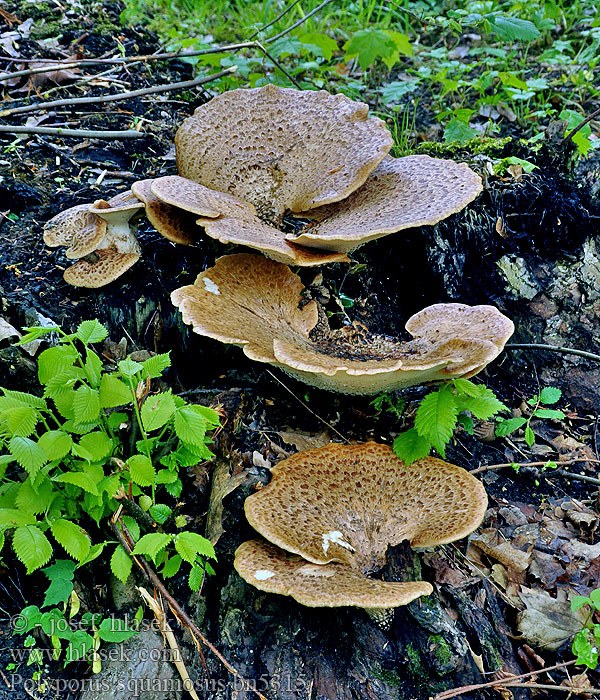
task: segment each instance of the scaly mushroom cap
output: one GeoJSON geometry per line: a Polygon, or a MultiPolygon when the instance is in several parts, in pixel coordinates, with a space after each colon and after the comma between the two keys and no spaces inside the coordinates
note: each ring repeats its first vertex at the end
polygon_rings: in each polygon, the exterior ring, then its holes
{"type": "Polygon", "coordinates": [[[400,158],[386,157],[371,174],[364,184],[342,201],[302,213],[301,217],[313,219],[315,223],[306,227],[298,237],[288,233],[288,239],[301,245],[340,252],[348,252],[371,240],[409,228],[434,224],[461,210],[482,191],[482,179],[464,163],[432,158],[425,155],[413,155],[400,158]]]}
{"type": "Polygon", "coordinates": [[[287,241],[283,232],[276,228],[262,222],[252,204],[240,198],[208,188],[191,180],[178,176],[166,176],[151,181],[150,188],[152,195],[170,208],[168,215],[172,222],[180,211],[182,216],[180,227],[184,228],[189,220],[189,213],[197,214],[196,224],[203,227],[207,235],[224,243],[232,243],[260,250],[272,259],[288,264],[311,266],[335,262],[348,262],[346,254],[306,248],[287,241]]]}
{"type": "Polygon", "coordinates": [[[487,505],[487,496],[481,483],[464,469],[433,457],[426,457],[407,466],[387,445],[371,442],[357,445],[332,444],[298,453],[280,462],[271,470],[272,478],[268,485],[245,500],[245,511],[249,523],[270,542],[315,564],[341,563],[365,574],[379,569],[384,565],[387,548],[408,540],[412,547],[425,547],[448,543],[463,538],[477,528],[483,519],[487,505]]]}
{"type": "Polygon", "coordinates": [[[65,252],[66,258],[77,259],[86,255],[95,250],[104,238],[106,231],[106,222],[90,212],[91,204],[81,204],[61,212],[47,222],[44,227],[43,240],[49,247],[68,246],[65,252]]]}
{"type": "Polygon", "coordinates": [[[242,578],[259,590],[290,596],[307,607],[325,607],[356,606],[366,608],[391,608],[407,604],[420,596],[432,594],[432,585],[424,581],[402,582],[386,582],[369,578],[348,566],[341,564],[316,565],[287,552],[264,540],[254,540],[243,543],[236,551],[234,566],[242,578]]]}
{"type": "Polygon", "coordinates": [[[85,259],[80,260],[65,271],[63,277],[67,283],[74,286],[90,288],[99,288],[115,280],[136,263],[140,256],[134,253],[125,254],[109,249],[101,249],[91,254],[92,261],[85,259]]]}
{"type": "Polygon", "coordinates": [[[218,96],[196,109],[193,116],[185,120],[176,133],[175,142],[178,174],[211,188],[240,197],[253,203],[262,219],[279,222],[285,211],[300,212],[343,199],[363,184],[370,173],[391,149],[393,140],[383,120],[368,117],[368,105],[351,100],[343,95],[331,95],[324,91],[304,91],[268,85],[260,88],[233,90],[218,96]]]}
{"type": "Polygon", "coordinates": [[[345,393],[373,394],[381,391],[474,374],[499,354],[504,341],[513,331],[513,323],[493,307],[471,307],[459,304],[439,304],[418,313],[409,320],[407,326],[418,337],[407,343],[369,334],[360,336],[357,343],[335,331],[324,332],[317,328],[319,314],[316,302],[311,301],[299,308],[303,290],[302,281],[286,266],[249,253],[221,257],[214,267],[200,274],[194,284],[175,290],[170,298],[180,308],[184,322],[192,325],[195,332],[228,343],[240,344],[250,359],[277,365],[293,376],[315,386],[345,393]],[[483,321],[487,313],[487,325],[483,321]]]}

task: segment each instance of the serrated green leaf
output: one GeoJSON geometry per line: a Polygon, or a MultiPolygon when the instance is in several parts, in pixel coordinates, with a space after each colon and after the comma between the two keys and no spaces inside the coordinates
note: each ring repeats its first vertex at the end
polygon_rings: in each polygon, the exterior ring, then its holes
{"type": "Polygon", "coordinates": [[[41,435],[38,441],[38,445],[43,449],[49,460],[59,460],[65,457],[70,451],[73,444],[71,436],[63,431],[59,430],[52,430],[41,435]]]}
{"type": "Polygon", "coordinates": [[[165,563],[161,571],[161,575],[165,578],[170,578],[176,575],[179,572],[183,559],[177,554],[169,558],[165,563]]]}
{"type": "Polygon", "coordinates": [[[74,421],[77,423],[85,423],[94,421],[100,416],[100,408],[99,393],[97,389],[93,389],[85,384],[77,388],[74,393],[73,401],[74,421]]]}
{"type": "Polygon", "coordinates": [[[172,394],[167,392],[163,392],[155,395],[148,396],[144,402],[141,409],[141,414],[142,422],[146,431],[152,431],[160,428],[168,422],[175,412],[175,405],[172,394]]]}
{"type": "Polygon", "coordinates": [[[162,484],[173,483],[179,478],[176,472],[166,469],[162,469],[157,472],[156,480],[156,484],[162,484]]]}
{"type": "Polygon", "coordinates": [[[470,435],[474,435],[474,422],[471,416],[464,413],[459,413],[457,418],[458,424],[462,426],[465,431],[470,435]]]}
{"type": "Polygon", "coordinates": [[[85,531],[73,522],[63,518],[54,521],[51,525],[51,531],[54,537],[70,556],[78,561],[82,561],[88,554],[91,546],[91,542],[89,537],[85,531]]]}
{"type": "Polygon", "coordinates": [[[110,542],[103,542],[92,545],[88,554],[85,558],[76,565],[76,568],[79,568],[84,565],[93,561],[101,555],[105,546],[110,542]]]}
{"type": "Polygon", "coordinates": [[[110,617],[103,620],[98,628],[99,637],[104,641],[118,643],[125,641],[138,633],[138,631],[129,627],[126,621],[110,617]]]}
{"type": "Polygon", "coordinates": [[[143,367],[143,377],[156,378],[160,377],[164,370],[171,365],[170,354],[169,352],[166,353],[154,355],[142,363],[143,367]]]}
{"type": "Polygon", "coordinates": [[[485,385],[478,385],[471,381],[463,378],[459,378],[452,381],[452,385],[453,384],[457,392],[461,393],[468,397],[480,396],[482,387],[485,389],[485,385]]]}
{"type": "Polygon", "coordinates": [[[35,515],[29,512],[25,512],[19,509],[13,508],[0,508],[0,530],[9,529],[15,527],[27,525],[36,523],[35,515]]]}
{"type": "Polygon", "coordinates": [[[547,405],[552,405],[559,401],[562,395],[561,389],[554,387],[546,387],[541,390],[540,395],[540,403],[547,405]]]}
{"type": "Polygon", "coordinates": [[[540,32],[533,22],[515,17],[504,15],[498,15],[494,16],[487,16],[493,31],[499,38],[510,41],[516,40],[521,41],[532,41],[540,36],[540,32]]]}
{"type": "Polygon", "coordinates": [[[49,560],[53,553],[52,545],[42,531],[37,527],[33,525],[25,525],[15,529],[13,536],[12,546],[17,557],[25,566],[28,574],[45,565],[49,560]]]}
{"type": "Polygon", "coordinates": [[[197,565],[193,565],[189,574],[188,579],[188,584],[191,590],[196,592],[200,590],[205,576],[205,572],[204,568],[197,565]]]}
{"type": "Polygon", "coordinates": [[[8,446],[11,453],[14,457],[19,465],[25,469],[33,479],[42,466],[47,463],[48,459],[44,450],[40,447],[38,443],[27,437],[14,437],[10,439],[8,446]]]}
{"type": "Polygon", "coordinates": [[[59,414],[66,419],[71,420],[74,418],[73,404],[74,392],[70,390],[59,394],[55,394],[51,397],[59,414]]]}
{"type": "Polygon", "coordinates": [[[451,119],[446,126],[444,130],[443,137],[445,143],[465,143],[479,136],[479,132],[469,126],[469,125],[458,119],[451,119]]]}
{"type": "Polygon", "coordinates": [[[207,427],[207,423],[204,417],[191,406],[187,405],[176,410],[174,415],[173,426],[177,437],[184,442],[200,447],[204,447],[204,440],[207,427]]]}
{"type": "Polygon", "coordinates": [[[172,540],[173,536],[166,533],[150,533],[145,535],[137,542],[133,551],[133,554],[144,554],[154,559],[158,553],[166,547],[172,540]]]}
{"type": "Polygon", "coordinates": [[[18,391],[10,390],[3,388],[2,390],[5,396],[11,398],[31,407],[40,410],[47,410],[47,402],[41,397],[28,393],[18,391]]]}
{"type": "Polygon", "coordinates": [[[187,531],[183,531],[176,535],[174,544],[176,550],[183,560],[188,562],[193,563],[198,555],[209,557],[215,559],[216,557],[213,546],[208,539],[197,533],[187,531]]]}
{"type": "Polygon", "coordinates": [[[97,388],[100,382],[103,366],[100,357],[92,350],[88,348],[86,351],[86,360],[84,366],[84,371],[87,378],[92,387],[97,388]]]}
{"type": "Polygon", "coordinates": [[[38,412],[32,407],[25,405],[21,405],[7,410],[2,413],[2,421],[11,435],[22,437],[29,437],[34,433],[38,420],[38,412]]]}
{"type": "Polygon", "coordinates": [[[110,565],[112,572],[118,580],[125,585],[131,572],[133,562],[132,559],[121,545],[118,545],[111,556],[110,565]]]}
{"type": "Polygon", "coordinates": [[[526,444],[530,447],[534,444],[535,440],[535,435],[533,431],[529,425],[525,430],[524,437],[526,444]]]}
{"type": "Polygon", "coordinates": [[[444,457],[445,453],[445,448],[451,439],[457,422],[457,408],[454,394],[451,386],[447,385],[425,396],[418,408],[415,417],[415,430],[423,437],[444,457]]]}
{"type": "Polygon", "coordinates": [[[130,378],[132,377],[143,369],[143,365],[140,363],[132,360],[128,356],[126,359],[118,363],[118,367],[120,372],[123,377],[130,378]]]}
{"type": "Polygon", "coordinates": [[[555,409],[537,408],[532,414],[533,417],[549,419],[554,419],[561,420],[565,418],[565,414],[560,410],[555,409]]]}
{"type": "Polygon", "coordinates": [[[75,334],[79,340],[85,344],[92,343],[97,343],[103,341],[108,335],[108,330],[96,319],[92,320],[87,320],[80,323],[75,334]]]}
{"type": "Polygon", "coordinates": [[[94,642],[93,637],[83,630],[76,630],[73,634],[65,651],[65,664],[82,659],[93,649],[94,642]]]}
{"type": "Polygon", "coordinates": [[[98,482],[95,480],[86,472],[73,471],[57,475],[53,477],[53,481],[61,483],[66,483],[74,485],[94,495],[98,496],[98,482]]]}
{"type": "Polygon", "coordinates": [[[71,368],[78,357],[78,353],[70,346],[66,345],[61,345],[49,348],[45,350],[39,355],[38,362],[38,376],[40,383],[44,385],[56,375],[71,368]]]}
{"type": "Polygon", "coordinates": [[[55,563],[42,569],[41,570],[50,581],[50,585],[46,591],[42,607],[46,607],[65,603],[71,594],[73,587],[73,581],[76,564],[71,560],[56,560],[55,563]]]}
{"type": "Polygon", "coordinates": [[[216,428],[220,425],[220,415],[216,410],[199,404],[187,404],[187,407],[205,419],[207,425],[206,429],[209,430],[216,428]]]}
{"type": "Polygon", "coordinates": [[[489,395],[484,396],[456,397],[456,404],[459,411],[468,411],[476,418],[482,420],[486,420],[506,409],[503,403],[497,399],[488,388],[489,395]]]}
{"type": "Polygon", "coordinates": [[[104,374],[100,380],[99,393],[100,405],[104,408],[112,408],[125,405],[132,402],[132,397],[130,388],[119,378],[112,374],[104,374]]]}
{"type": "Polygon", "coordinates": [[[111,454],[113,447],[113,440],[101,431],[94,431],[81,437],[78,444],[73,446],[73,454],[82,458],[89,462],[99,462],[104,460],[111,454]]]}
{"type": "Polygon", "coordinates": [[[22,511],[27,513],[38,514],[43,513],[50,508],[50,506],[56,495],[57,494],[50,479],[44,478],[39,486],[34,490],[31,479],[27,479],[20,484],[19,491],[15,500],[15,505],[22,511]]]}
{"type": "Polygon", "coordinates": [[[362,70],[365,70],[372,65],[379,59],[390,58],[397,50],[395,42],[384,30],[378,29],[362,29],[355,32],[351,40],[347,42],[344,46],[347,58],[351,58],[357,55],[359,64],[362,70]]]}
{"type": "Polygon", "coordinates": [[[299,37],[303,48],[311,52],[314,56],[323,58],[327,61],[330,61],[334,52],[338,51],[338,46],[336,41],[326,34],[322,33],[313,32],[304,34],[299,37]]]}
{"type": "Polygon", "coordinates": [[[414,427],[398,435],[393,442],[393,449],[396,455],[408,465],[429,455],[432,447],[431,443],[425,438],[420,435],[414,427]]]}
{"type": "Polygon", "coordinates": [[[148,512],[155,521],[159,524],[164,524],[170,517],[172,513],[172,509],[168,505],[164,504],[155,504],[150,507],[148,512]]]}
{"type": "Polygon", "coordinates": [[[138,523],[133,517],[129,516],[122,516],[123,522],[129,532],[135,541],[139,540],[140,536],[140,528],[138,523]]]}
{"type": "Polygon", "coordinates": [[[129,472],[131,481],[140,486],[144,487],[154,485],[156,478],[156,470],[147,456],[138,454],[131,457],[126,462],[129,472]]]}
{"type": "Polygon", "coordinates": [[[495,430],[496,436],[501,437],[509,435],[513,433],[527,423],[526,419],[521,417],[516,417],[514,418],[507,419],[498,423],[495,430]]]}
{"type": "Polygon", "coordinates": [[[182,482],[179,478],[178,480],[172,483],[168,483],[164,485],[165,490],[174,498],[179,498],[182,492],[183,486],[182,482]]]}

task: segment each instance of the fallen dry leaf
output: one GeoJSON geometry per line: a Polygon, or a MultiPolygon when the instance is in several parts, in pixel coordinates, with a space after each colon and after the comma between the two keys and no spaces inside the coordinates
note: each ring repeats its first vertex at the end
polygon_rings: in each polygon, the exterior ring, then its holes
{"type": "Polygon", "coordinates": [[[247,475],[243,472],[234,476],[230,476],[230,466],[229,462],[218,458],[215,462],[212,477],[212,484],[207,515],[205,535],[214,546],[224,532],[222,521],[223,513],[223,499],[230,493],[243,483],[247,475]]]}
{"type": "Polygon", "coordinates": [[[587,617],[587,612],[583,609],[572,611],[570,600],[576,594],[559,588],[556,599],[544,590],[522,587],[518,595],[527,607],[517,615],[517,628],[524,639],[532,646],[544,650],[556,650],[581,629],[587,617]]]}
{"type": "Polygon", "coordinates": [[[483,551],[488,556],[504,565],[507,569],[522,572],[528,568],[531,560],[531,554],[517,549],[509,542],[505,541],[499,541],[499,536],[497,531],[493,530],[486,530],[471,539],[472,544],[483,551]]]}
{"type": "Polygon", "coordinates": [[[316,434],[300,431],[278,431],[277,433],[286,444],[293,445],[299,452],[311,448],[322,447],[330,443],[329,431],[325,430],[316,434]]]}

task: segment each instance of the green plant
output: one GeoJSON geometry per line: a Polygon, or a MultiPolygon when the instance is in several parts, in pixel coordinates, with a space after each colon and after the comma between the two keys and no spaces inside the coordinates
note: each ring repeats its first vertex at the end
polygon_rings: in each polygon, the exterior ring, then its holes
{"type": "Polygon", "coordinates": [[[576,663],[586,666],[591,669],[595,669],[598,664],[600,641],[600,624],[593,622],[592,618],[595,613],[600,610],[600,589],[594,589],[589,596],[576,595],[571,602],[571,608],[574,612],[588,605],[588,614],[582,628],[575,636],[572,643],[572,651],[576,658],[576,663]]]}
{"type": "Polygon", "coordinates": [[[527,445],[531,447],[535,441],[535,435],[530,425],[532,418],[553,419],[564,419],[564,414],[561,410],[547,408],[547,406],[556,404],[560,399],[562,395],[561,390],[555,387],[544,387],[540,393],[527,400],[527,403],[532,409],[528,417],[521,416],[505,419],[499,419],[495,431],[498,437],[508,436],[514,433],[519,429],[524,428],[524,438],[527,445]]]}
{"type": "MultiPolygon", "coordinates": [[[[157,354],[139,363],[130,357],[117,363],[112,371],[106,369],[93,345],[106,339],[107,331],[97,320],[82,321],[72,335],[57,328],[29,327],[20,345],[53,334],[58,343],[42,352],[38,360],[38,376],[44,396],[3,389],[0,401],[0,547],[7,532],[13,550],[29,574],[50,563],[43,571],[51,582],[41,608],[50,607],[33,626],[53,615],[64,614],[73,591],[74,571],[110,553],[110,569],[125,584],[132,570],[132,560],[120,544],[103,536],[102,526],[122,504],[128,514],[120,517],[135,542],[134,553],[143,555],[161,569],[164,576],[174,576],[186,564],[190,589],[198,591],[206,573],[212,570],[207,560],[216,558],[211,543],[199,534],[185,529],[185,517],[177,511],[184,468],[212,458],[208,433],[219,425],[219,414],[211,408],[190,404],[168,390],[154,390],[153,383],[170,364],[169,354],[157,354]],[[71,559],[55,558],[62,549],[71,559]]],[[[103,636],[101,624],[93,634],[88,634],[86,652],[92,653],[103,636]]]]}

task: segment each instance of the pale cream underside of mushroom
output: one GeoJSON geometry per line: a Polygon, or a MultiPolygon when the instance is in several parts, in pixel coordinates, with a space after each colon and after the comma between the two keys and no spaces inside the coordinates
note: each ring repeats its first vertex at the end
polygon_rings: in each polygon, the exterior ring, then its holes
{"type": "Polygon", "coordinates": [[[303,605],[310,607],[338,607],[345,606],[389,608],[405,605],[419,597],[433,593],[432,585],[424,581],[398,582],[387,582],[369,578],[361,573],[343,564],[318,565],[286,552],[263,540],[254,540],[243,543],[236,551],[234,566],[242,578],[260,590],[290,596],[303,605]]]}
{"type": "Polygon", "coordinates": [[[391,149],[393,140],[384,122],[368,116],[368,106],[351,100],[341,94],[333,95],[323,91],[301,91],[269,85],[261,88],[232,90],[216,97],[196,110],[193,116],[184,121],[175,136],[177,166],[179,174],[214,189],[241,197],[255,205],[261,217],[277,223],[286,210],[298,212],[342,199],[362,185],[370,173],[391,149]]]}
{"type": "Polygon", "coordinates": [[[408,540],[411,546],[432,546],[451,542],[466,536],[482,522],[487,505],[487,497],[482,484],[464,469],[433,457],[427,457],[408,466],[395,455],[391,447],[370,442],[356,445],[332,444],[298,453],[282,461],[271,470],[272,479],[268,485],[245,500],[245,510],[248,521],[261,535],[277,546],[317,564],[340,562],[366,573],[379,569],[384,564],[387,548],[408,540]]]}
{"type": "MultiPolygon", "coordinates": [[[[181,311],[184,322],[193,325],[195,333],[242,346],[245,354],[253,360],[274,364],[295,377],[315,386],[345,393],[367,394],[455,377],[470,376],[481,369],[499,354],[503,345],[493,343],[502,335],[498,328],[504,323],[512,329],[512,323],[493,307],[486,307],[486,312],[498,320],[488,320],[487,327],[492,327],[491,340],[487,339],[478,308],[458,304],[436,305],[438,321],[433,329],[429,323],[425,324],[427,332],[407,343],[388,341],[382,343],[375,337],[361,347],[335,345],[335,339],[326,345],[308,336],[319,320],[317,306],[311,301],[299,310],[303,285],[287,267],[254,255],[240,254],[221,258],[214,267],[200,274],[194,284],[172,292],[172,301],[181,311]],[[472,333],[467,320],[471,313],[475,314],[476,323],[472,333]]],[[[413,328],[419,325],[420,312],[408,320],[413,328]]]]}
{"type": "MultiPolygon", "coordinates": [[[[261,221],[254,206],[241,198],[210,189],[191,180],[178,176],[166,176],[152,181],[150,187],[152,194],[161,201],[181,211],[198,214],[197,224],[203,227],[207,235],[221,242],[242,245],[259,250],[272,259],[290,265],[312,266],[335,262],[348,262],[347,256],[342,253],[329,252],[306,248],[287,241],[284,232],[261,221]],[[215,217],[208,218],[202,211],[212,211],[215,217]]],[[[172,212],[170,216],[175,217],[177,212],[172,212]]]]}
{"type": "Polygon", "coordinates": [[[301,213],[298,217],[312,219],[315,223],[305,228],[299,236],[288,234],[288,240],[309,247],[342,252],[349,252],[369,241],[405,229],[434,224],[463,209],[482,191],[482,179],[464,163],[432,158],[425,155],[413,155],[400,158],[386,157],[371,174],[361,188],[355,191],[342,201],[301,213]]]}
{"type": "MultiPolygon", "coordinates": [[[[135,232],[130,223],[131,218],[144,208],[144,205],[129,193],[123,193],[128,196],[128,201],[123,201],[122,195],[117,195],[116,207],[105,208],[97,205],[105,200],[100,200],[90,207],[90,213],[96,214],[100,218],[106,222],[107,226],[103,240],[97,245],[96,250],[111,249],[123,254],[132,254],[141,255],[141,249],[135,232]]],[[[107,203],[112,205],[112,200],[107,203]]]]}

